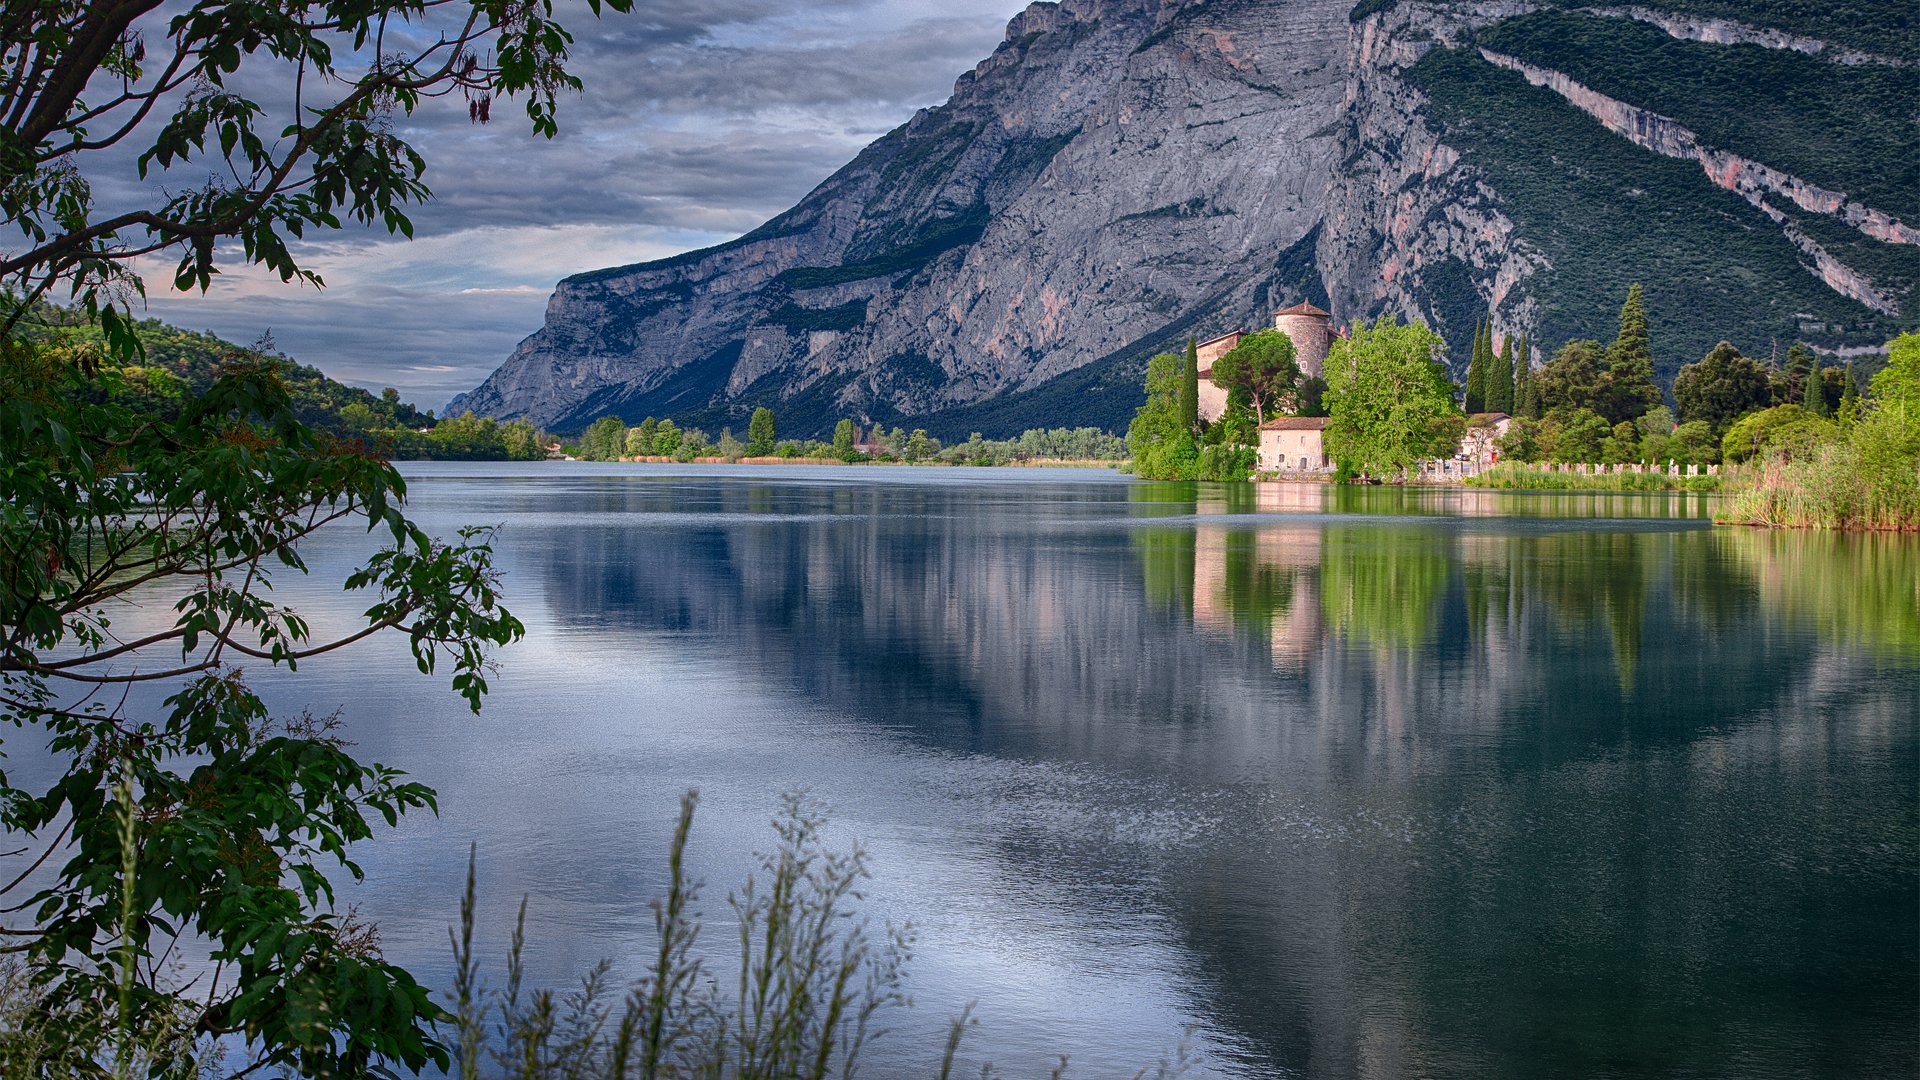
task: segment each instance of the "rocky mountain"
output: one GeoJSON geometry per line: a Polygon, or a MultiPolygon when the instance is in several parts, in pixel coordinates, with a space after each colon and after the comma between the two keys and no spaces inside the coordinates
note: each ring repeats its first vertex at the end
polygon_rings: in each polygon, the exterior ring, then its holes
{"type": "Polygon", "coordinates": [[[738,426],[754,405],[774,406],[786,434],[816,433],[844,415],[960,436],[1070,422],[1122,428],[1138,403],[1143,359],[1185,339],[1263,323],[1271,308],[1306,298],[1349,320],[1391,311],[1436,325],[1462,358],[1475,321],[1491,309],[1497,330],[1547,342],[1606,336],[1628,282],[1645,283],[1659,368],[1665,377],[1724,337],[1761,356],[1798,338],[1835,353],[1863,349],[1920,320],[1920,24],[1900,6],[1768,0],[1647,0],[1631,6],[1475,0],[1070,0],[1034,4],[1012,20],[1000,48],[956,82],[953,97],[879,139],[789,211],[733,242],[659,261],[578,274],[556,287],[545,321],[485,383],[448,406],[571,430],[609,413],[738,426]]]}

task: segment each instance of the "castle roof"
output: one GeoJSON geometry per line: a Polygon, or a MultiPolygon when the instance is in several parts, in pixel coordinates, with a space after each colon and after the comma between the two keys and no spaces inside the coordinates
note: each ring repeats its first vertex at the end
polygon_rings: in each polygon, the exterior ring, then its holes
{"type": "Polygon", "coordinates": [[[1244,332],[1240,330],[1236,330],[1199,342],[1196,347],[1203,347],[1230,338],[1235,338],[1244,336],[1244,332]]]}
{"type": "Polygon", "coordinates": [[[1319,308],[1309,302],[1303,301],[1301,303],[1279,310],[1274,313],[1276,317],[1287,316],[1311,316],[1325,318],[1330,318],[1330,313],[1319,308]]]}
{"type": "Polygon", "coordinates": [[[1260,425],[1260,430],[1284,431],[1291,430],[1321,430],[1328,426],[1329,417],[1282,417],[1267,421],[1260,425]]]}

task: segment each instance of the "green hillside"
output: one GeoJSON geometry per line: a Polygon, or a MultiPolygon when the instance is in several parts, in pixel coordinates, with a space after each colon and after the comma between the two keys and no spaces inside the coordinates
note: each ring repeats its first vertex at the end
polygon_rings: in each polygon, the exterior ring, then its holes
{"type": "Polygon", "coordinates": [[[1706,144],[1741,154],[1909,220],[1920,217],[1920,67],[1839,64],[1790,50],[1708,44],[1672,38],[1659,28],[1634,19],[1541,10],[1505,21],[1479,34],[1477,44],[1561,72],[1602,93],[1677,120],[1699,134],[1706,144]]]}
{"type": "MultiPolygon", "coordinates": [[[[1871,53],[1894,56],[1920,62],[1920,8],[1907,0],[1642,0],[1636,6],[1685,15],[1726,20],[1783,31],[1871,53]]],[[[1592,7],[1590,0],[1554,0],[1560,6],[1568,8],[1592,7]]]]}
{"type": "MultiPolygon", "coordinates": [[[[431,414],[420,412],[390,391],[382,396],[337,382],[316,368],[299,363],[278,352],[269,340],[253,346],[242,346],[210,334],[176,327],[156,319],[145,319],[135,325],[145,353],[143,364],[117,369],[123,381],[119,391],[157,408],[208,388],[222,367],[238,362],[275,361],[301,422],[330,431],[344,431],[343,411],[356,405],[365,410],[380,428],[419,428],[433,425],[431,414]]],[[[96,348],[101,344],[98,329],[85,324],[78,314],[54,307],[41,307],[24,335],[31,339],[96,348]]]]}
{"type": "MultiPolygon", "coordinates": [[[[1696,164],[1647,152],[1607,130],[1552,91],[1532,86],[1520,75],[1485,62],[1473,48],[1432,50],[1407,75],[1430,99],[1431,118],[1500,195],[1502,208],[1551,262],[1529,285],[1541,311],[1537,341],[1545,346],[1576,337],[1591,337],[1611,326],[1627,284],[1639,280],[1646,289],[1659,373],[1664,381],[1739,326],[1756,339],[1735,342],[1744,349],[1765,354],[1772,336],[1783,342],[1801,336],[1829,345],[1884,342],[1898,324],[1831,290],[1801,266],[1801,255],[1774,223],[1744,199],[1713,184],[1696,164]]],[[[1861,237],[1892,265],[1911,267],[1911,257],[1861,237]]]]}
{"type": "MultiPolygon", "coordinates": [[[[436,421],[431,412],[421,412],[390,389],[378,395],[339,382],[278,352],[269,340],[253,346],[241,346],[210,334],[180,328],[149,318],[135,325],[145,353],[141,364],[100,366],[92,382],[98,397],[154,415],[171,415],[191,396],[205,391],[224,368],[237,364],[272,363],[289,394],[295,415],[308,426],[363,442],[372,451],[397,459],[494,460],[544,458],[549,438],[525,421],[507,423],[464,417],[436,421]]],[[[73,311],[43,305],[19,331],[24,339],[46,345],[75,347],[87,354],[79,359],[104,357],[99,331],[73,311]]]]}

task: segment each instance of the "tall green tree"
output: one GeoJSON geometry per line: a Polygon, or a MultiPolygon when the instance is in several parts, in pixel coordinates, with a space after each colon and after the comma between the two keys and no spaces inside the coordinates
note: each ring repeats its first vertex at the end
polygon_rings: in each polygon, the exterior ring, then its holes
{"type": "Polygon", "coordinates": [[[1537,406],[1542,415],[1558,410],[1588,409],[1600,414],[1605,406],[1606,378],[1603,366],[1603,349],[1597,341],[1580,340],[1569,342],[1535,374],[1537,406]]]}
{"type": "Polygon", "coordinates": [[[627,442],[625,425],[618,415],[610,415],[595,421],[582,435],[580,445],[582,457],[588,460],[599,461],[615,460],[624,452],[627,442]]]}
{"type": "Polygon", "coordinates": [[[1129,427],[1127,441],[1135,475],[1151,479],[1193,479],[1196,474],[1199,453],[1192,430],[1183,419],[1182,396],[1188,364],[1184,354],[1164,353],[1149,359],[1145,379],[1145,401],[1138,409],[1129,427]]]}
{"type": "Polygon", "coordinates": [[[1218,387],[1244,394],[1254,409],[1256,424],[1264,423],[1269,412],[1276,412],[1289,402],[1298,400],[1301,375],[1291,337],[1277,330],[1264,330],[1244,336],[1236,347],[1214,361],[1210,379],[1218,387]]]}
{"type": "Polygon", "coordinates": [[[1514,408],[1514,373],[1513,338],[1508,335],[1489,367],[1485,390],[1485,411],[1492,413],[1505,413],[1512,415],[1514,408]]]}
{"type": "Polygon", "coordinates": [[[1841,395],[1836,413],[1837,419],[1844,423],[1848,423],[1859,418],[1860,412],[1859,385],[1851,360],[1845,368],[1841,395]]]}
{"type": "Polygon", "coordinates": [[[773,411],[769,408],[762,406],[755,409],[749,421],[746,453],[750,456],[760,457],[772,454],[776,441],[775,417],[773,411]]]}
{"type": "Polygon", "coordinates": [[[1539,419],[1541,413],[1531,356],[1531,346],[1528,338],[1522,334],[1516,347],[1513,415],[1528,419],[1539,419]]]}
{"type": "Polygon", "coordinates": [[[1808,367],[1803,395],[1803,406],[1810,415],[1817,417],[1827,417],[1830,411],[1827,400],[1825,383],[1821,364],[1817,355],[1808,350],[1808,367]]]}
{"type": "Polygon", "coordinates": [[[1197,349],[1195,340],[1191,335],[1186,346],[1179,401],[1179,414],[1182,422],[1189,431],[1198,432],[1200,425],[1198,406],[1198,387],[1199,383],[1197,349]]]}
{"type": "Polygon", "coordinates": [[[1334,342],[1325,366],[1329,420],[1325,435],[1326,450],[1346,471],[1390,479],[1422,459],[1453,452],[1465,424],[1453,397],[1453,385],[1440,358],[1445,348],[1439,336],[1421,323],[1402,325],[1389,313],[1371,325],[1357,322],[1348,338],[1334,342]]]}
{"type": "Polygon", "coordinates": [[[1814,355],[1810,349],[1800,342],[1795,342],[1788,348],[1785,366],[1776,386],[1775,404],[1796,403],[1804,407],[1807,403],[1808,378],[1813,365],[1814,355]]]}
{"type": "Polygon", "coordinates": [[[1468,415],[1485,411],[1485,390],[1487,374],[1487,362],[1484,358],[1488,351],[1488,341],[1490,330],[1485,321],[1476,324],[1476,331],[1471,350],[1465,384],[1464,407],[1468,415]]]}
{"type": "Polygon", "coordinates": [[[859,425],[851,419],[842,419],[836,425],[833,438],[833,450],[835,455],[844,459],[852,458],[859,433],[859,425]]]}
{"type": "Polygon", "coordinates": [[[1742,354],[1729,342],[1721,341],[1699,362],[1681,367],[1676,377],[1674,392],[1683,422],[1704,422],[1716,444],[1723,438],[1729,424],[1747,412],[1768,407],[1771,394],[1767,372],[1757,362],[1742,354]]]}
{"type": "Polygon", "coordinates": [[[1632,421],[1662,402],[1663,396],[1654,381],[1652,356],[1642,285],[1635,283],[1630,286],[1620,313],[1617,337],[1608,349],[1604,394],[1598,410],[1610,424],[1632,421]]]}

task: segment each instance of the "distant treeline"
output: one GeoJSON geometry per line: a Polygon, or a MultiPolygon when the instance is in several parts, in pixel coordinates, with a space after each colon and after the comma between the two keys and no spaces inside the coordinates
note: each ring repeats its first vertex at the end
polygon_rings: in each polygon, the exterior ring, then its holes
{"type": "Polygon", "coordinates": [[[989,440],[975,432],[967,441],[945,444],[922,429],[872,427],[868,430],[850,418],[838,422],[832,440],[780,440],[774,411],[761,406],[752,415],[744,442],[727,427],[716,438],[700,428],[678,426],[673,420],[648,417],[630,428],[619,416],[603,417],[588,428],[571,454],[589,460],[664,458],[685,462],[716,457],[732,462],[745,459],[832,460],[852,463],[865,462],[933,463],[986,466],[1043,461],[1121,461],[1128,455],[1125,440],[1092,427],[1031,429],[1011,439],[989,440]]]}

